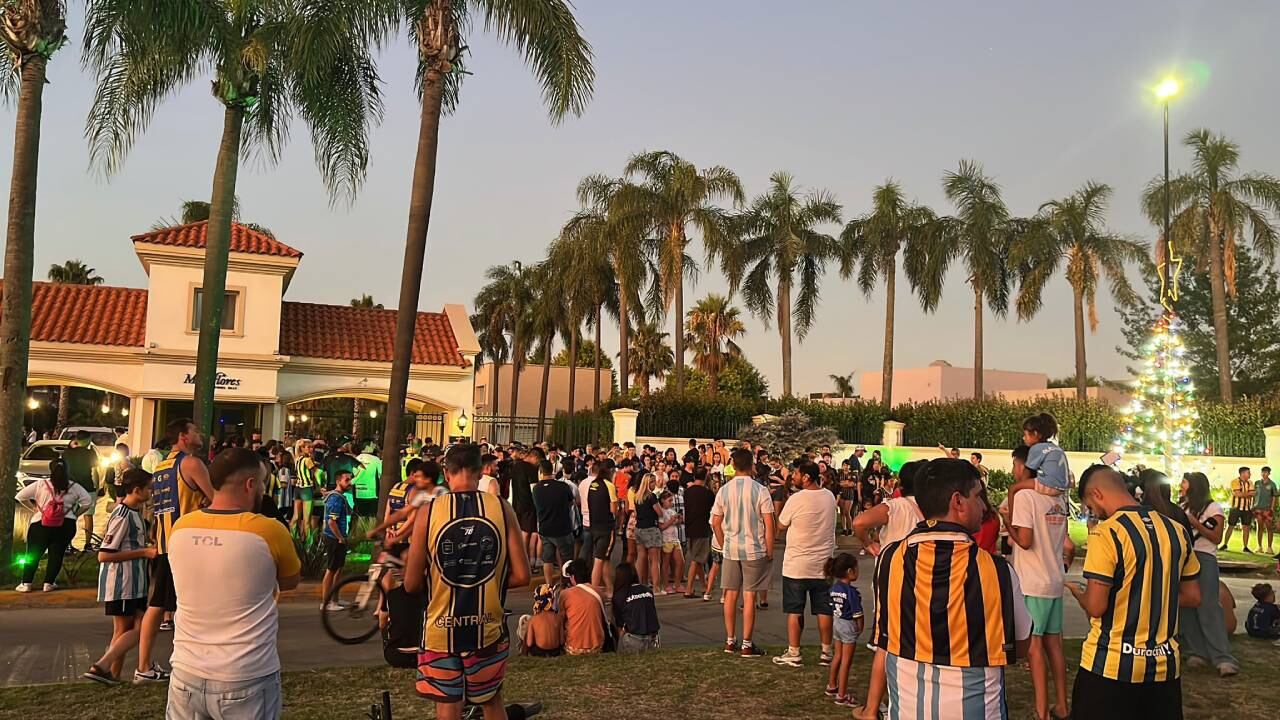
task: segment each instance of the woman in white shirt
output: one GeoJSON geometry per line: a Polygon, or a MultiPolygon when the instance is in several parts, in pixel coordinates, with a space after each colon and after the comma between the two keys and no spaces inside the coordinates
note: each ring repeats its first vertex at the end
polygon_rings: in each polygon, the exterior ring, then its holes
{"type": "Polygon", "coordinates": [[[39,479],[21,489],[16,496],[17,501],[32,513],[27,535],[27,549],[22,567],[22,582],[15,588],[19,592],[29,592],[40,560],[47,550],[49,558],[46,566],[43,590],[47,592],[56,589],[56,581],[68,546],[75,535],[76,519],[83,510],[91,506],[94,500],[81,485],[69,481],[65,462],[59,458],[51,462],[51,478],[39,479]],[[62,504],[61,525],[45,525],[58,516],[55,503],[62,504]]]}
{"type": "Polygon", "coordinates": [[[1181,608],[1179,622],[1183,640],[1182,647],[1188,658],[1187,665],[1193,667],[1212,664],[1224,678],[1239,672],[1239,664],[1232,655],[1218,592],[1219,574],[1217,551],[1225,525],[1223,508],[1211,498],[1208,478],[1201,472],[1184,473],[1181,485],[1181,501],[1192,529],[1193,549],[1200,564],[1199,582],[1201,590],[1201,602],[1197,608],[1181,608]]]}

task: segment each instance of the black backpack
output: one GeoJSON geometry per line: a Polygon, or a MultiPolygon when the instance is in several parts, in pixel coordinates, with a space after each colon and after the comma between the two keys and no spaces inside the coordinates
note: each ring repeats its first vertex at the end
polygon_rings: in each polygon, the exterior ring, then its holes
{"type": "Polygon", "coordinates": [[[406,592],[402,585],[385,592],[389,618],[387,624],[382,630],[382,636],[385,660],[390,666],[398,668],[416,668],[422,638],[426,599],[423,593],[413,594],[406,592]]]}

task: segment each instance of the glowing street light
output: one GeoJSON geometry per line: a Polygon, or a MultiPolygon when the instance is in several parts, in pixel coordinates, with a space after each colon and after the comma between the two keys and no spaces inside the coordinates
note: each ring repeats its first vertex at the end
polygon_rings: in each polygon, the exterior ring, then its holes
{"type": "Polygon", "coordinates": [[[1155,89],[1155,93],[1158,100],[1164,102],[1176,95],[1181,91],[1181,83],[1177,80],[1171,77],[1165,79],[1158,84],[1155,89]]]}
{"type": "Polygon", "coordinates": [[[41,403],[38,399],[34,398],[30,398],[27,404],[29,409],[34,411],[40,408],[41,403]]]}
{"type": "Polygon", "coordinates": [[[288,422],[291,423],[295,423],[297,420],[295,415],[290,414],[289,416],[288,414],[288,422]]]}
{"type": "Polygon", "coordinates": [[[309,418],[307,414],[302,414],[300,417],[301,421],[305,423],[306,422],[308,422],[309,418]]]}
{"type": "Polygon", "coordinates": [[[110,407],[108,404],[104,403],[100,408],[101,413],[106,414],[110,413],[110,407]]]}
{"type": "Polygon", "coordinates": [[[368,414],[371,419],[376,419],[378,415],[377,411],[375,410],[370,410],[368,414]]]}
{"type": "Polygon", "coordinates": [[[128,417],[130,412],[128,408],[122,408],[120,412],[121,416],[124,417],[128,417]]]}

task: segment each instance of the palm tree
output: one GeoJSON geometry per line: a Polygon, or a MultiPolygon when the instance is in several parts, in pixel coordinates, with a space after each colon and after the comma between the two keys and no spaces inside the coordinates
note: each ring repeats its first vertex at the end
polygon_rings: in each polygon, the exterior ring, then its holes
{"type": "Polygon", "coordinates": [[[854,394],[852,383],[853,374],[851,373],[848,375],[840,375],[830,374],[829,378],[835,383],[836,391],[842,399],[850,397],[854,394]]]}
{"type": "MultiPolygon", "coordinates": [[[[187,200],[181,203],[179,214],[175,217],[161,218],[152,224],[152,230],[159,230],[177,226],[196,223],[209,220],[211,206],[209,202],[200,200],[187,200]]],[[[272,238],[276,237],[273,231],[268,227],[255,223],[241,221],[240,210],[240,205],[238,197],[233,197],[231,214],[233,222],[239,223],[248,228],[272,238]]]]}
{"type": "MultiPolygon", "coordinates": [[[[534,292],[531,282],[531,274],[525,271],[522,263],[516,261],[508,265],[490,267],[486,273],[487,282],[476,296],[475,305],[488,335],[505,335],[510,337],[508,356],[512,364],[511,398],[509,406],[510,428],[513,440],[521,371],[526,363],[531,337],[530,329],[534,292]]],[[[497,356],[492,356],[495,360],[495,382],[502,363],[497,356]]],[[[498,397],[495,389],[494,402],[494,415],[498,410],[498,397]]]]}
{"type": "Polygon", "coordinates": [[[324,184],[334,200],[351,200],[366,175],[369,127],[381,118],[380,84],[372,53],[398,21],[401,8],[394,0],[318,4],[289,0],[88,0],[85,23],[85,63],[97,75],[97,90],[86,125],[91,160],[109,175],[118,171],[138,135],[147,127],[159,103],[210,69],[213,73],[212,92],[222,111],[223,123],[209,203],[200,324],[193,416],[204,432],[212,428],[214,386],[236,185],[241,152],[257,149],[269,160],[277,159],[288,136],[290,120],[296,113],[310,128],[315,158],[324,184]]]}
{"type": "MultiPolygon", "coordinates": [[[[1239,168],[1239,145],[1204,128],[1187,133],[1183,143],[1193,151],[1192,170],[1169,180],[1169,195],[1172,215],[1171,233],[1174,246],[1183,255],[1196,258],[1211,278],[1210,290],[1221,398],[1230,402],[1233,396],[1226,308],[1226,296],[1235,297],[1236,245],[1249,230],[1254,249],[1269,259],[1274,258],[1279,238],[1274,216],[1280,215],[1280,178],[1265,173],[1240,173],[1239,168]]],[[[1144,211],[1154,224],[1162,223],[1164,211],[1164,182],[1158,179],[1150,182],[1143,195],[1144,211]]],[[[1158,245],[1157,262],[1166,261],[1163,242],[1158,245]]]]}
{"type": "Polygon", "coordinates": [[[840,258],[841,249],[834,238],[815,229],[820,224],[841,222],[841,207],[826,190],[814,190],[803,195],[788,172],[775,172],[770,179],[770,190],[754,199],[749,209],[736,220],[742,240],[724,257],[732,293],[741,288],[748,309],[767,324],[776,312],[782,348],[783,395],[792,395],[792,332],[802,341],[813,323],[820,294],[819,282],[827,261],[840,258]],[[793,309],[792,288],[797,290],[793,309]],[[772,286],[776,282],[776,298],[772,286]]]}
{"type": "Polygon", "coordinates": [[[351,299],[350,303],[350,307],[372,309],[382,309],[384,308],[383,304],[374,302],[374,298],[368,294],[363,294],[358,298],[351,299]]]}
{"type": "Polygon", "coordinates": [[[604,239],[604,246],[617,287],[617,306],[616,315],[619,327],[619,340],[620,389],[623,396],[629,393],[629,341],[630,325],[633,318],[638,322],[643,320],[644,310],[639,297],[639,289],[653,272],[646,250],[643,219],[633,214],[629,216],[616,200],[626,183],[621,180],[593,174],[583,179],[578,186],[578,199],[583,207],[564,228],[562,235],[596,234],[604,239]]]}
{"type": "Polygon", "coordinates": [[[1127,306],[1139,300],[1125,273],[1125,263],[1145,261],[1147,249],[1142,243],[1108,232],[1103,225],[1107,207],[1112,192],[1110,186],[1090,181],[1066,198],[1045,203],[1011,247],[1010,261],[1019,273],[1020,285],[1016,298],[1017,314],[1021,320],[1029,320],[1041,307],[1043,289],[1049,280],[1056,276],[1065,261],[1066,278],[1073,291],[1072,305],[1075,327],[1075,353],[1077,398],[1086,399],[1088,382],[1085,341],[1085,310],[1087,305],[1090,332],[1097,332],[1096,290],[1102,276],[1108,281],[1113,299],[1119,304],[1127,306]]]}
{"type": "Polygon", "coordinates": [[[879,281],[884,280],[886,302],[884,348],[882,366],[881,402],[887,408],[892,407],[897,269],[899,253],[903,255],[906,277],[913,291],[920,292],[926,269],[928,232],[937,219],[931,210],[908,201],[900,185],[891,179],[873,190],[872,211],[848,223],[841,235],[845,262],[841,269],[845,277],[851,276],[854,266],[858,266],[857,281],[865,296],[870,297],[879,281]]]}
{"type": "Polygon", "coordinates": [[[957,171],[945,173],[943,181],[943,190],[956,209],[956,215],[939,218],[930,230],[927,264],[919,291],[923,307],[927,310],[935,308],[940,300],[943,281],[952,262],[960,260],[967,274],[967,281],[974,292],[974,398],[983,398],[983,338],[984,306],[989,306],[997,316],[1003,316],[1008,310],[1010,282],[1007,258],[1010,239],[1020,225],[1012,221],[998,185],[984,174],[982,166],[973,161],[961,160],[957,171]]]}
{"type": "MultiPolygon", "coordinates": [[[[0,378],[0,425],[10,429],[22,427],[27,398],[28,357],[30,342],[35,223],[42,109],[47,65],[53,54],[66,43],[65,3],[61,0],[11,0],[0,4],[0,103],[16,97],[14,144],[3,273],[4,291],[0,306],[0,378]]],[[[6,576],[12,567],[12,534],[18,462],[22,449],[19,431],[0,432],[0,576],[6,576]]]]}
{"type": "MultiPolygon", "coordinates": [[[[79,260],[68,260],[60,265],[51,265],[47,274],[49,282],[60,284],[89,285],[94,286],[103,284],[104,279],[96,274],[96,270],[87,266],[79,260]]],[[[64,385],[59,387],[56,426],[60,428],[67,424],[70,407],[70,388],[64,385]]]]}
{"type": "MultiPolygon", "coordinates": [[[[483,28],[494,31],[500,40],[515,47],[540,81],[553,123],[570,114],[580,114],[591,94],[594,78],[591,47],[581,34],[568,0],[511,0],[501,3],[490,0],[405,0],[406,14],[418,51],[417,81],[422,105],[411,193],[389,395],[389,407],[383,442],[384,463],[397,463],[401,429],[397,413],[389,408],[403,408],[407,394],[409,370],[434,189],[441,114],[457,106],[459,86],[465,74],[460,57],[468,45],[461,34],[470,27],[469,14],[473,9],[484,17],[483,28]]],[[[388,490],[393,479],[387,475],[383,483],[388,490]]]]}
{"type": "Polygon", "coordinates": [[[718,375],[723,368],[726,357],[741,357],[741,349],[733,340],[745,334],[746,328],[740,317],[739,309],[731,305],[725,295],[709,294],[688,311],[685,326],[685,342],[693,350],[693,364],[707,376],[710,396],[718,395],[718,375]]]}
{"type": "Polygon", "coordinates": [[[567,290],[571,297],[581,291],[589,309],[584,321],[595,331],[594,354],[594,408],[599,408],[601,401],[601,352],[603,317],[605,310],[622,324],[623,291],[617,270],[634,282],[643,269],[643,263],[636,258],[625,256],[618,244],[627,245],[636,250],[640,245],[639,238],[619,231],[620,223],[610,223],[607,212],[608,195],[588,210],[575,215],[564,227],[560,238],[550,251],[564,273],[577,287],[567,290]]]}
{"type": "Polygon", "coordinates": [[[51,265],[46,276],[50,282],[62,284],[89,285],[94,286],[103,284],[104,279],[96,274],[96,270],[86,265],[78,259],[64,261],[61,265],[51,265]]]}
{"type": "Polygon", "coordinates": [[[717,165],[700,171],[691,163],[668,151],[638,153],[630,159],[624,171],[625,178],[640,182],[628,182],[618,190],[612,206],[621,218],[637,223],[652,238],[651,249],[656,258],[658,281],[654,284],[650,302],[663,312],[669,311],[674,303],[675,335],[676,387],[681,393],[684,388],[684,279],[696,277],[697,263],[686,253],[691,240],[688,231],[690,224],[700,233],[709,259],[727,250],[730,233],[728,215],[712,202],[726,196],[738,207],[746,201],[739,178],[730,170],[717,165]]]}
{"type": "Polygon", "coordinates": [[[630,338],[631,373],[641,387],[641,394],[647,397],[650,393],[650,378],[661,380],[676,367],[675,358],[671,348],[665,343],[670,333],[661,332],[656,323],[646,321],[637,325],[630,338]]]}

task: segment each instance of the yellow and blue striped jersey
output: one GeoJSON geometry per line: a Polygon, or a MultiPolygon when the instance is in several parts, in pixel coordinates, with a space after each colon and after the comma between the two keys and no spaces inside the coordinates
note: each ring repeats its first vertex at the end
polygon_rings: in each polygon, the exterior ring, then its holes
{"type": "Polygon", "coordinates": [[[507,541],[509,531],[503,500],[489,493],[470,491],[444,494],[426,507],[428,564],[427,603],[422,646],[427,651],[460,654],[478,651],[500,641],[505,633],[503,618],[508,564],[507,541]]]}
{"type": "Polygon", "coordinates": [[[1148,508],[1134,506],[1121,509],[1097,525],[1090,536],[1084,566],[1084,578],[1111,586],[1109,606],[1102,616],[1091,620],[1091,627],[1082,647],[1080,668],[1109,679],[1132,683],[1161,682],[1179,677],[1178,606],[1179,582],[1197,578],[1200,568],[1188,531],[1181,525],[1148,508]]]}
{"type": "Polygon", "coordinates": [[[181,465],[188,454],[180,451],[172,451],[168,457],[157,465],[151,481],[152,495],[152,504],[158,553],[167,554],[173,526],[179,518],[199,509],[204,499],[204,495],[199,489],[194,487],[182,476],[181,465]]]}

